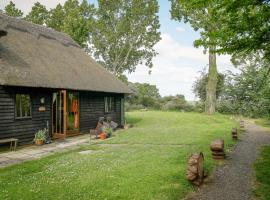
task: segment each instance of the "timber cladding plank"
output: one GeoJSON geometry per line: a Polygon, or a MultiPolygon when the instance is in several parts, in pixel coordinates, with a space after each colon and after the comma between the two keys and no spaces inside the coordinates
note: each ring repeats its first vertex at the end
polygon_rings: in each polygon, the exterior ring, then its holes
{"type": "Polygon", "coordinates": [[[46,127],[46,121],[50,121],[50,115],[51,91],[49,90],[34,88],[6,87],[0,86],[0,139],[7,138],[18,138],[20,144],[29,143],[33,142],[34,135],[37,130],[42,129],[46,127]],[[25,93],[30,94],[31,100],[31,106],[32,114],[31,118],[23,119],[15,119],[15,100],[14,98],[16,93],[21,94],[25,93]],[[44,96],[46,100],[45,103],[46,111],[41,113],[37,110],[40,105],[40,98],[44,96]]]}
{"type": "Polygon", "coordinates": [[[121,108],[120,104],[121,94],[101,93],[80,92],[80,111],[81,109],[80,118],[80,123],[81,131],[84,132],[89,132],[90,129],[95,128],[99,117],[108,116],[112,117],[112,120],[119,124],[120,124],[121,108]],[[106,96],[111,96],[115,98],[115,109],[113,112],[109,113],[105,113],[104,98],[104,97],[108,97],[106,96]]]}

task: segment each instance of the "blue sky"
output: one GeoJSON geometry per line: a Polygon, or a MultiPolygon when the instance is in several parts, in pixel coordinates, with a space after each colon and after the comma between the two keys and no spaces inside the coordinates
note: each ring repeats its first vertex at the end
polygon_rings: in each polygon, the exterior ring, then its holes
{"type": "MultiPolygon", "coordinates": [[[[192,86],[199,74],[198,72],[208,65],[208,56],[203,53],[203,49],[197,49],[193,47],[193,41],[199,37],[199,33],[192,30],[189,24],[185,24],[182,22],[177,22],[170,19],[170,3],[166,0],[159,0],[160,9],[159,14],[161,26],[160,30],[161,32],[161,41],[154,47],[159,54],[153,59],[154,66],[150,75],[148,73],[148,69],[144,66],[137,66],[137,70],[131,74],[127,74],[129,81],[136,82],[145,82],[157,85],[162,96],[180,94],[184,94],[187,100],[195,100],[194,94],[192,92],[192,86]]],[[[55,7],[59,3],[63,4],[66,0],[13,0],[14,3],[25,13],[29,12],[33,4],[38,1],[49,8],[55,7]]],[[[230,62],[230,57],[227,55],[217,56],[218,71],[223,72],[229,70],[235,70],[230,62]]],[[[9,1],[9,0],[0,0],[0,7],[2,10],[9,1]]],[[[96,3],[96,0],[89,0],[90,3],[96,3]]]]}

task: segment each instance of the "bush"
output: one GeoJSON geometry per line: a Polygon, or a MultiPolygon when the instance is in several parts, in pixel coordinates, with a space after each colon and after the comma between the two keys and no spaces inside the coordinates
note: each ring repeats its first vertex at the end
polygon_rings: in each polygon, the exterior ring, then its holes
{"type": "Polygon", "coordinates": [[[145,108],[143,105],[139,104],[130,104],[126,102],[125,105],[125,110],[128,111],[140,110],[145,108]]]}

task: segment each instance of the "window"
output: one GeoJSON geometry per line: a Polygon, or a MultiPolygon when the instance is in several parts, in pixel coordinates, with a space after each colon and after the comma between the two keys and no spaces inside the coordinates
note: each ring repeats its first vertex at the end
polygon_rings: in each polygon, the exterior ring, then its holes
{"type": "Polygon", "coordinates": [[[104,98],[105,106],[105,113],[113,112],[115,109],[115,101],[114,97],[106,97],[104,98]]]}
{"type": "Polygon", "coordinates": [[[31,102],[30,95],[26,94],[16,94],[16,118],[27,118],[31,117],[31,102]]]}

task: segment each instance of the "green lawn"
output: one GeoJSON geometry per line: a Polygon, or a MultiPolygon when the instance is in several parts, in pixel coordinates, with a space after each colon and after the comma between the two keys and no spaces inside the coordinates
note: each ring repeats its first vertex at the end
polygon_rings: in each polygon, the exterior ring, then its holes
{"type": "Polygon", "coordinates": [[[255,120],[255,124],[262,126],[266,128],[269,128],[270,130],[270,120],[265,118],[261,118],[263,119],[257,119],[255,120]]]}
{"type": "Polygon", "coordinates": [[[213,168],[214,164],[210,156],[209,144],[212,139],[221,138],[225,139],[226,150],[233,145],[230,132],[232,127],[236,127],[236,122],[230,120],[228,116],[219,115],[209,116],[201,114],[193,113],[147,111],[149,112],[133,112],[127,113],[128,122],[134,124],[134,127],[128,130],[122,130],[117,132],[114,138],[107,140],[102,143],[93,145],[84,145],[80,150],[92,149],[94,153],[86,155],[82,155],[78,153],[79,150],[58,154],[38,160],[25,163],[0,170],[0,199],[91,199],[96,200],[103,199],[125,199],[148,200],[153,199],[157,200],[176,199],[181,199],[194,188],[186,180],[185,176],[186,162],[189,155],[193,152],[201,151],[205,154],[206,166],[208,171],[213,168]]]}
{"type": "Polygon", "coordinates": [[[264,147],[261,152],[261,156],[257,161],[255,164],[256,177],[255,194],[258,198],[259,199],[265,200],[269,200],[270,198],[270,155],[270,146],[266,147],[264,147]]]}

